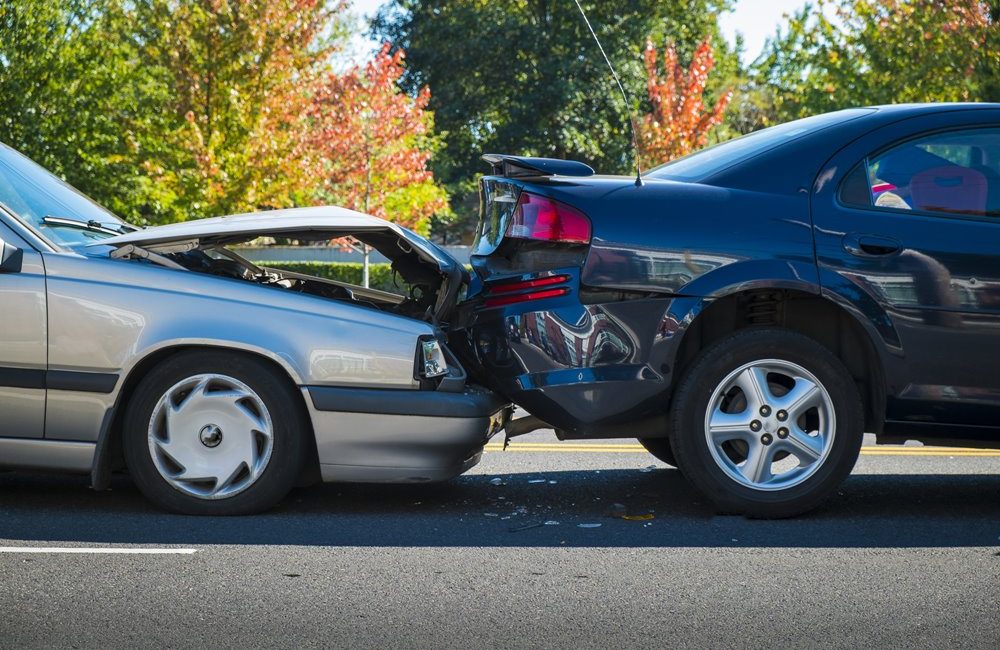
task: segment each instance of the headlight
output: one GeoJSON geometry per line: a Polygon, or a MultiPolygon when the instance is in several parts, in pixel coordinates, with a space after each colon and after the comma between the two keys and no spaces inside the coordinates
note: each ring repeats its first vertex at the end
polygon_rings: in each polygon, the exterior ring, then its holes
{"type": "Polygon", "coordinates": [[[448,367],[441,346],[437,340],[420,341],[421,349],[421,375],[427,378],[442,376],[448,373],[448,367]]]}

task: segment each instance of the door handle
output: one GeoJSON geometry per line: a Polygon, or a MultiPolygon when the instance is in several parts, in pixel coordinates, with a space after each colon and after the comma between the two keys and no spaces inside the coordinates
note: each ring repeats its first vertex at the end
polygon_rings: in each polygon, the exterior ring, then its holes
{"type": "Polygon", "coordinates": [[[853,255],[861,257],[882,257],[894,255],[901,250],[901,245],[897,240],[882,236],[851,233],[843,237],[843,248],[853,255]]]}

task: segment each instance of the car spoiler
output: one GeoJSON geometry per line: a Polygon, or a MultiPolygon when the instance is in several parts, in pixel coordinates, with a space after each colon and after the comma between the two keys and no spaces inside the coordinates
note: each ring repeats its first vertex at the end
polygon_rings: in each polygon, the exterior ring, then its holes
{"type": "Polygon", "coordinates": [[[555,175],[581,177],[591,176],[596,173],[594,169],[584,163],[576,161],[544,158],[526,157],[498,154],[485,154],[481,158],[492,166],[494,175],[510,178],[549,176],[555,175]]]}

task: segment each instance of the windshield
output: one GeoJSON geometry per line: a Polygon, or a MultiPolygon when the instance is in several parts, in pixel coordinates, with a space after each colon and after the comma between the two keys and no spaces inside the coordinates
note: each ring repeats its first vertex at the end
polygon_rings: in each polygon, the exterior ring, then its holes
{"type": "Polygon", "coordinates": [[[646,175],[653,178],[670,180],[693,181],[704,179],[733,165],[781,145],[798,139],[806,135],[873,113],[876,109],[848,109],[840,111],[804,118],[758,131],[712,146],[659,166],[649,171],[646,175]]]}
{"type": "Polygon", "coordinates": [[[70,247],[76,247],[109,237],[114,233],[101,232],[95,227],[99,224],[108,230],[116,231],[122,229],[125,224],[111,213],[41,167],[6,145],[0,144],[0,204],[55,243],[70,247]]]}

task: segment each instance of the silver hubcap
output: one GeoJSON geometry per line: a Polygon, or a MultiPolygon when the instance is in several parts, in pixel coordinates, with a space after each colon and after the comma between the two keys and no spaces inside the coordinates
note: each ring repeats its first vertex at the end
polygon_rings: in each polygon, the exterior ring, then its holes
{"type": "Polygon", "coordinates": [[[267,466],[273,449],[273,429],[270,416],[263,402],[255,392],[243,383],[231,377],[217,374],[202,374],[179,381],[163,395],[154,409],[148,429],[149,448],[156,469],[169,484],[183,493],[203,499],[217,499],[233,496],[247,489],[257,481],[267,466]]]}
{"type": "Polygon", "coordinates": [[[767,359],[746,364],[727,375],[711,395],[705,419],[705,435],[713,459],[730,478],[747,487],[770,491],[790,488],[803,482],[815,473],[830,455],[836,427],[834,407],[828,392],[814,376],[799,365],[783,360],[767,359]]]}

